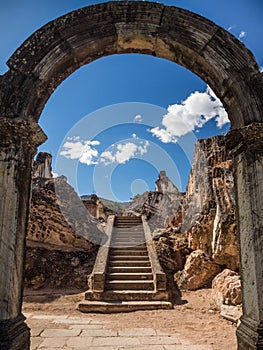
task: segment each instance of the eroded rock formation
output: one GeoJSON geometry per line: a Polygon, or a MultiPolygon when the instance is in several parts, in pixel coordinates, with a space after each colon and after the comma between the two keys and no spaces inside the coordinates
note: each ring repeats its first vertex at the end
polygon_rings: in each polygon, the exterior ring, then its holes
{"type": "Polygon", "coordinates": [[[237,305],[241,304],[242,300],[241,289],[241,283],[239,274],[229,269],[225,269],[213,279],[212,284],[212,298],[218,310],[222,309],[221,308],[222,304],[231,305],[237,305]]]}
{"type": "Polygon", "coordinates": [[[33,177],[50,178],[52,177],[52,170],[51,166],[52,160],[52,156],[50,153],[44,152],[39,152],[34,162],[33,169],[33,177]]]}
{"type": "Polygon", "coordinates": [[[241,304],[242,300],[240,276],[235,272],[228,269],[225,269],[218,275],[213,279],[212,284],[212,293],[211,297],[217,310],[220,310],[221,316],[233,322],[237,322],[242,315],[241,304]]]}
{"type": "Polygon", "coordinates": [[[205,286],[209,286],[216,274],[226,267],[237,272],[239,268],[239,258],[237,242],[237,233],[233,176],[231,170],[231,161],[226,151],[225,136],[217,136],[211,138],[197,141],[195,148],[194,158],[187,187],[186,193],[181,195],[181,201],[169,224],[169,229],[161,229],[155,237],[158,255],[164,269],[177,273],[175,277],[180,287],[187,289],[195,289],[205,286]],[[203,275],[201,268],[205,262],[207,273],[203,275]],[[188,242],[183,246],[181,242],[188,242]]]}
{"type": "Polygon", "coordinates": [[[220,273],[221,269],[219,265],[213,262],[207,254],[199,249],[192,252],[188,257],[182,271],[178,271],[175,275],[175,279],[180,289],[195,290],[204,287],[210,287],[212,280],[216,275],[220,273]]]}
{"type": "Polygon", "coordinates": [[[230,169],[231,165],[231,161],[226,151],[225,140],[224,136],[216,136],[214,137],[197,141],[192,169],[190,175],[182,210],[182,232],[187,232],[190,247],[192,250],[201,249],[215,262],[233,270],[237,270],[239,266],[239,258],[237,243],[237,233],[234,192],[233,187],[234,186],[232,173],[230,169]]]}
{"type": "Polygon", "coordinates": [[[175,215],[179,211],[182,195],[177,188],[167,176],[165,171],[161,171],[158,176],[156,183],[155,191],[146,192],[141,195],[136,195],[131,204],[126,208],[125,212],[137,212],[141,214],[145,214],[149,220],[148,222],[152,230],[169,227],[172,225],[175,215]]]}
{"type": "Polygon", "coordinates": [[[33,179],[30,217],[27,235],[27,240],[35,241],[59,246],[80,248],[83,249],[90,249],[95,244],[99,244],[103,233],[97,228],[96,221],[91,216],[80,200],[73,188],[67,182],[65,177],[59,177],[50,179],[38,178],[33,179]]]}
{"type": "Polygon", "coordinates": [[[45,175],[51,174],[51,168],[48,168],[50,157],[45,154],[40,157],[44,162],[36,161],[33,168],[37,170],[36,174],[42,174],[43,176],[34,177],[32,185],[32,192],[30,216],[27,235],[27,246],[25,280],[25,286],[32,288],[52,287],[61,288],[69,288],[73,287],[84,288],[87,284],[87,280],[86,276],[91,272],[98,246],[105,235],[98,227],[97,221],[91,216],[74,190],[68,183],[66,178],[63,176],[56,178],[49,178],[45,175]]]}

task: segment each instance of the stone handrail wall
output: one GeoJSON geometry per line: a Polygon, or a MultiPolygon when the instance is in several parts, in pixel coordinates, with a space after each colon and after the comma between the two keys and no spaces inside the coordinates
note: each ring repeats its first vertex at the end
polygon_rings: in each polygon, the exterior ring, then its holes
{"type": "Polygon", "coordinates": [[[166,275],[163,271],[158,259],[158,257],[153,244],[152,236],[150,228],[147,222],[146,217],[145,215],[142,215],[142,220],[145,236],[148,253],[152,268],[153,273],[155,290],[158,291],[162,291],[166,290],[166,275]]]}
{"type": "Polygon", "coordinates": [[[106,227],[105,232],[107,236],[106,240],[101,242],[101,245],[98,251],[98,252],[93,270],[91,277],[91,289],[95,292],[102,292],[104,291],[105,283],[106,272],[108,259],[110,246],[111,244],[111,239],[115,215],[110,215],[108,218],[106,227]]]}

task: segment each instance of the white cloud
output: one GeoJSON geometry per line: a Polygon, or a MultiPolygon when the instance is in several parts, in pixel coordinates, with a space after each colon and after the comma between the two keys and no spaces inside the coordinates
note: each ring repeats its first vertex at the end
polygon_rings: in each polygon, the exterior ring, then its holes
{"type": "Polygon", "coordinates": [[[246,36],[246,32],[245,31],[241,31],[238,37],[239,41],[240,40],[246,36]]]}
{"type": "Polygon", "coordinates": [[[236,27],[236,25],[232,25],[228,27],[227,30],[230,31],[234,28],[236,27]]]}
{"type": "Polygon", "coordinates": [[[68,140],[63,146],[62,151],[59,153],[66,158],[73,159],[77,159],[82,163],[89,165],[94,164],[96,164],[96,159],[98,156],[98,152],[94,146],[96,146],[100,144],[100,142],[96,140],[91,141],[89,140],[82,140],[78,137],[74,137],[72,138],[68,138],[68,140]]]}
{"type": "Polygon", "coordinates": [[[228,116],[221,103],[209,86],[208,86],[205,92],[201,92],[195,91],[180,104],[175,104],[168,107],[167,114],[163,116],[162,123],[162,127],[156,127],[148,131],[158,138],[164,143],[177,142],[178,138],[186,134],[204,126],[205,123],[214,117],[218,128],[222,128],[222,126],[229,122],[228,116]]]}
{"type": "Polygon", "coordinates": [[[53,178],[57,178],[59,176],[58,173],[52,171],[51,174],[52,172],[52,176],[53,178]]]}
{"type": "Polygon", "coordinates": [[[130,159],[134,157],[137,150],[137,145],[136,145],[133,143],[129,142],[125,144],[121,144],[117,145],[117,151],[115,155],[116,161],[121,164],[126,162],[130,159]]]}
{"type": "Polygon", "coordinates": [[[260,72],[263,73],[263,67],[262,65],[259,69],[260,72]]]}
{"type": "Polygon", "coordinates": [[[68,137],[67,140],[70,141],[79,141],[80,140],[80,136],[70,136],[72,137],[68,137]]]}
{"type": "Polygon", "coordinates": [[[130,142],[122,143],[118,144],[112,147],[114,149],[111,151],[106,151],[102,153],[100,158],[100,162],[106,165],[113,163],[123,164],[130,160],[130,159],[135,158],[146,153],[149,145],[149,141],[142,141],[139,143],[130,142]]]}
{"type": "Polygon", "coordinates": [[[106,165],[111,164],[109,163],[114,163],[116,160],[114,155],[109,151],[104,151],[106,152],[102,152],[101,156],[100,161],[106,165]]]}
{"type": "Polygon", "coordinates": [[[141,123],[143,119],[141,115],[136,115],[134,118],[134,122],[136,122],[141,123]]]}
{"type": "Polygon", "coordinates": [[[134,132],[132,135],[132,138],[137,138],[137,136],[134,132]]]}

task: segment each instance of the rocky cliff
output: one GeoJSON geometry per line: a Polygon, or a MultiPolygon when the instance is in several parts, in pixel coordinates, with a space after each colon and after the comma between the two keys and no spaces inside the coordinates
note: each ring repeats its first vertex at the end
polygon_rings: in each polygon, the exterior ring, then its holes
{"type": "Polygon", "coordinates": [[[76,287],[83,290],[87,285],[87,275],[91,272],[99,244],[105,235],[98,227],[97,221],[91,216],[74,190],[67,182],[66,177],[51,178],[46,175],[51,175],[51,168],[47,168],[51,163],[51,157],[46,154],[42,155],[37,160],[34,165],[35,175],[38,176],[33,178],[30,217],[26,239],[27,243],[25,279],[25,286],[35,289],[45,287],[67,288],[76,287]]]}
{"type": "Polygon", "coordinates": [[[231,160],[226,151],[224,135],[197,141],[195,148],[194,158],[187,187],[186,193],[181,195],[181,201],[178,208],[169,224],[169,229],[163,230],[155,237],[156,249],[164,269],[170,273],[175,273],[175,280],[180,288],[189,289],[196,289],[206,286],[210,286],[213,278],[225,268],[238,271],[239,265],[239,258],[237,242],[237,232],[233,176],[231,170],[231,160]]]}
{"type": "Polygon", "coordinates": [[[65,177],[52,178],[48,179],[38,177],[33,179],[31,204],[29,226],[28,224],[27,240],[59,246],[85,249],[90,250],[94,245],[99,244],[102,237],[102,233],[98,228],[95,221],[91,216],[74,190],[67,182],[65,177]]]}
{"type": "Polygon", "coordinates": [[[231,161],[226,151],[225,140],[223,136],[216,136],[216,137],[200,140],[196,143],[194,159],[182,208],[182,232],[186,232],[188,237],[189,245],[192,250],[201,249],[216,263],[236,271],[239,266],[237,239],[237,232],[233,176],[231,170],[231,161]]]}

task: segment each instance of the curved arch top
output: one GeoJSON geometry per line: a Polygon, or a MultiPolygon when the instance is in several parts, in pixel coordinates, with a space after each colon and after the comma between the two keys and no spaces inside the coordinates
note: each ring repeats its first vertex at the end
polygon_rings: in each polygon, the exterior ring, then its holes
{"type": "Polygon", "coordinates": [[[233,129],[255,122],[263,122],[262,112],[263,108],[263,80],[254,57],[242,43],[222,28],[210,21],[198,15],[183,9],[150,2],[110,2],[86,7],[67,14],[45,25],[26,40],[12,56],[7,63],[10,69],[0,80],[1,91],[0,96],[0,115],[8,117],[21,117],[37,121],[47,100],[59,84],[73,72],[80,67],[100,57],[120,53],[138,53],[147,54],[170,60],[184,66],[203,79],[213,89],[224,105],[229,115],[233,129]]]}

